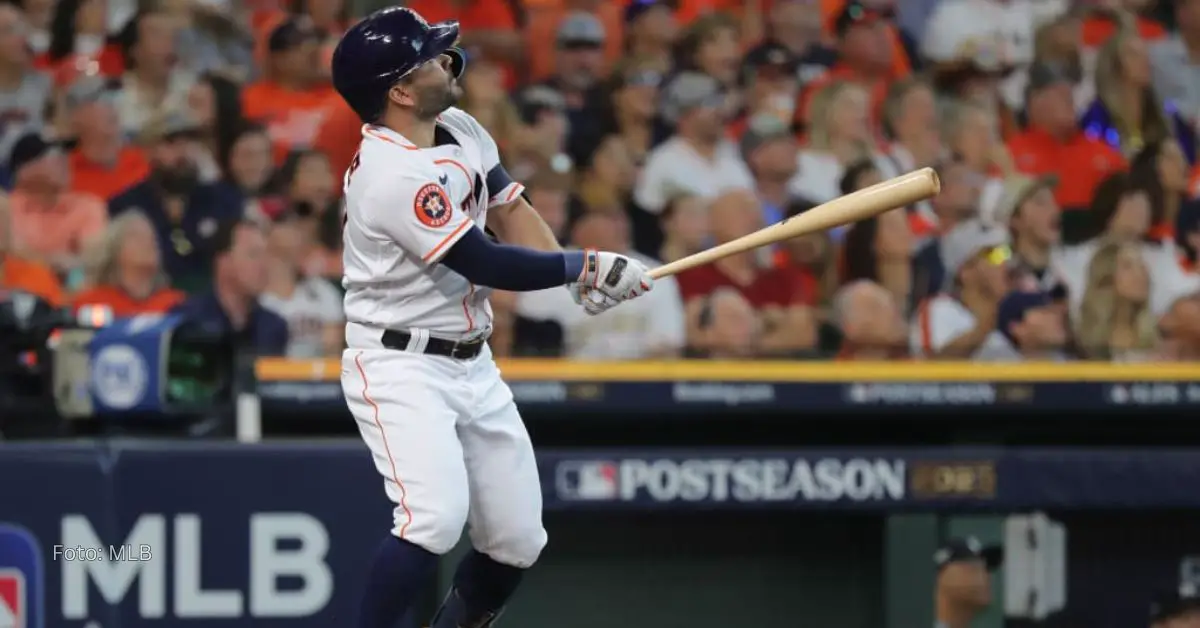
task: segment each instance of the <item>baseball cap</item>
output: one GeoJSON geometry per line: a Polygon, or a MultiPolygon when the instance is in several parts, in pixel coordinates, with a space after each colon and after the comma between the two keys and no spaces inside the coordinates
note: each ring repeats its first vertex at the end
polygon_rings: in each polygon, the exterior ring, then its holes
{"type": "Polygon", "coordinates": [[[706,74],[697,72],[685,71],[677,75],[666,87],[662,95],[662,114],[665,120],[673,124],[677,122],[681,116],[689,110],[703,106],[721,107],[723,97],[720,85],[716,79],[706,74]]]}
{"type": "Polygon", "coordinates": [[[768,68],[776,70],[785,75],[794,75],[799,65],[799,61],[796,55],[789,49],[781,44],[774,42],[766,42],[748,51],[743,60],[743,68],[747,71],[757,71],[768,68]]]}
{"type": "Polygon", "coordinates": [[[38,159],[59,147],[57,143],[47,141],[40,133],[27,133],[19,138],[13,145],[8,158],[8,168],[11,173],[15,174],[19,172],[22,167],[38,159]]]}
{"type": "Polygon", "coordinates": [[[740,149],[743,156],[747,156],[756,149],[776,139],[790,138],[792,134],[791,127],[776,116],[768,114],[758,114],[749,119],[740,143],[740,149]]]}
{"type": "Polygon", "coordinates": [[[278,24],[270,33],[268,40],[268,51],[273,52],[280,52],[292,49],[307,42],[319,39],[320,35],[309,19],[302,17],[292,17],[278,24]]]}
{"type": "Polygon", "coordinates": [[[833,25],[833,31],[838,37],[842,37],[851,27],[859,25],[866,25],[892,18],[892,13],[888,10],[882,10],[867,6],[859,0],[851,0],[846,2],[842,10],[836,15],[833,25]]]}
{"type": "Polygon", "coordinates": [[[566,110],[566,104],[564,96],[558,91],[546,85],[535,85],[521,91],[518,95],[516,102],[519,115],[526,124],[535,124],[540,113],[547,110],[559,112],[566,110]]]}
{"type": "Polygon", "coordinates": [[[556,39],[558,47],[590,46],[599,47],[605,43],[606,35],[603,23],[593,14],[582,11],[576,11],[569,14],[559,23],[556,39]]]}
{"type": "Polygon", "coordinates": [[[113,103],[117,92],[117,86],[110,80],[100,76],[87,76],[74,81],[67,89],[65,95],[65,106],[69,111],[85,105],[98,102],[113,103]]]}
{"type": "Polygon", "coordinates": [[[1039,178],[1021,174],[1015,174],[1004,178],[999,186],[985,186],[980,199],[980,215],[987,222],[998,225],[1006,225],[1020,206],[1042,188],[1053,189],[1058,185],[1058,177],[1054,175],[1044,175],[1039,178]]]}
{"type": "Polygon", "coordinates": [[[1008,294],[999,304],[997,318],[997,327],[1001,332],[1013,345],[1017,347],[1017,342],[1010,330],[1011,326],[1024,320],[1025,314],[1030,310],[1047,306],[1052,303],[1051,298],[1048,294],[1041,292],[1029,292],[1015,291],[1008,294]]]}
{"type": "Polygon", "coordinates": [[[1074,81],[1069,73],[1059,65],[1046,62],[1036,62],[1029,67],[1028,74],[1028,81],[1025,94],[1027,99],[1034,91],[1043,89],[1061,84],[1074,85],[1074,81]]]}
{"type": "Polygon", "coordinates": [[[969,537],[951,539],[936,550],[933,556],[934,563],[938,571],[952,563],[978,560],[982,560],[989,570],[993,570],[999,567],[1003,562],[1003,549],[998,546],[984,546],[976,537],[968,536],[969,537]]]}
{"type": "Polygon", "coordinates": [[[962,267],[980,252],[993,248],[1007,246],[1009,242],[1008,230],[1003,227],[989,224],[977,219],[972,219],[959,224],[940,238],[939,247],[946,271],[945,278],[948,283],[952,282],[957,276],[962,267]]]}
{"type": "Polygon", "coordinates": [[[1150,605],[1149,618],[1151,622],[1161,622],[1175,617],[1192,610],[1200,610],[1200,592],[1194,584],[1187,583],[1176,589],[1162,592],[1155,596],[1150,605]]]}

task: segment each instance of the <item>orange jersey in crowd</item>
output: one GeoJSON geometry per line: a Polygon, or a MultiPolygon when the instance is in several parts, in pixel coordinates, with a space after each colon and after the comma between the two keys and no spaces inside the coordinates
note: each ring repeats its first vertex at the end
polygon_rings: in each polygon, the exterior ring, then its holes
{"type": "Polygon", "coordinates": [[[277,164],[281,164],[291,150],[313,146],[320,128],[337,95],[330,85],[324,85],[303,91],[287,89],[273,82],[264,80],[246,87],[242,95],[243,114],[247,119],[254,120],[266,125],[274,146],[274,155],[277,164]]]}
{"type": "Polygon", "coordinates": [[[53,271],[47,266],[43,264],[9,254],[0,256],[0,289],[12,290],[25,292],[38,297],[55,307],[61,306],[63,302],[63,289],[60,281],[53,271]]]}
{"type": "Polygon", "coordinates": [[[1055,192],[1059,205],[1065,210],[1076,210],[1087,209],[1091,203],[1094,188],[1110,174],[1126,168],[1126,161],[1120,153],[1102,141],[1087,137],[1083,132],[1077,132],[1069,141],[1063,142],[1040,130],[1031,129],[1010,138],[1008,144],[1016,169],[1021,172],[1036,176],[1051,174],[1058,176],[1059,182],[1055,192]]]}
{"type": "Polygon", "coordinates": [[[155,292],[145,299],[139,300],[134,299],[124,291],[114,286],[96,286],[78,293],[73,299],[72,306],[76,310],[84,306],[108,306],[115,318],[124,318],[146,313],[165,313],[185,299],[186,295],[181,291],[170,289],[162,289],[155,292]]]}
{"type": "Polygon", "coordinates": [[[108,216],[107,206],[100,198],[89,194],[71,193],[62,194],[49,206],[45,206],[38,197],[30,195],[20,190],[14,190],[9,197],[13,238],[32,251],[46,257],[73,256],[82,253],[83,247],[88,241],[102,234],[107,224],[108,216]]]}
{"type": "Polygon", "coordinates": [[[150,174],[150,164],[142,150],[132,146],[127,146],[122,148],[114,165],[109,167],[90,161],[77,149],[70,153],[68,160],[71,176],[72,191],[90,194],[106,201],[145,179],[150,174]]]}

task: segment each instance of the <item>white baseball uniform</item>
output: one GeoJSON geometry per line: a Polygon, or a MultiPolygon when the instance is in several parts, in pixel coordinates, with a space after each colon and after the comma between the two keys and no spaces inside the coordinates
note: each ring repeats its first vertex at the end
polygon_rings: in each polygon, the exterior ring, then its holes
{"type": "Polygon", "coordinates": [[[485,290],[437,262],[472,227],[485,225],[487,209],[515,200],[524,187],[494,174],[501,171],[496,143],[470,114],[451,108],[438,117],[435,147],[420,150],[394,130],[365,125],[360,149],[345,177],[346,226],[344,236],[344,273],[347,349],[343,356],[342,378],[343,392],[395,507],[393,534],[441,555],[454,547],[468,522],[473,547],[502,563],[525,568],[534,562],[547,540],[541,518],[541,489],[532,445],[509,390],[487,348],[475,359],[462,360],[422,353],[430,337],[463,341],[487,336],[493,318],[485,290]],[[408,351],[385,349],[380,338],[387,328],[410,333],[408,351]]]}

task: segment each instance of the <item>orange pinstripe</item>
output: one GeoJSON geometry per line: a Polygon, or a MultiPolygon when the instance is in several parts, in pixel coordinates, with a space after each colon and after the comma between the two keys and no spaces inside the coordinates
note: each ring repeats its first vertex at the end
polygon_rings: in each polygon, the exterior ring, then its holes
{"type": "Polygon", "coordinates": [[[373,409],[373,419],[380,432],[381,439],[392,470],[392,479],[400,490],[400,505],[406,516],[406,521],[401,527],[399,537],[403,539],[407,529],[412,521],[412,514],[407,504],[407,491],[399,477],[393,457],[379,416],[380,408],[370,396],[368,381],[361,360],[361,350],[355,357],[355,363],[363,382],[362,394],[364,399],[373,409]]]}
{"type": "Polygon", "coordinates": [[[440,242],[428,253],[421,259],[426,262],[427,262],[433,258],[453,239],[461,232],[472,224],[470,220],[464,220],[464,222],[440,242]]]}

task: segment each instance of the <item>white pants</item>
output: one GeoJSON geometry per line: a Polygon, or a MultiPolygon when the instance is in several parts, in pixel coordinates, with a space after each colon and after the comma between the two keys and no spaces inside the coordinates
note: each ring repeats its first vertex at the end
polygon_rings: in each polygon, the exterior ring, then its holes
{"type": "Polygon", "coordinates": [[[541,488],[532,444],[508,388],[487,348],[476,358],[468,361],[387,349],[348,349],[343,354],[342,384],[345,398],[384,482],[387,494],[395,504],[393,534],[437,554],[445,554],[457,544],[466,523],[474,548],[503,564],[526,568],[534,563],[548,539],[541,520],[542,504],[541,488]]]}

